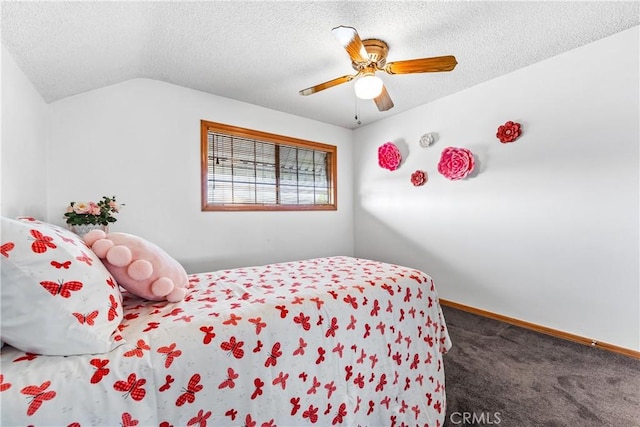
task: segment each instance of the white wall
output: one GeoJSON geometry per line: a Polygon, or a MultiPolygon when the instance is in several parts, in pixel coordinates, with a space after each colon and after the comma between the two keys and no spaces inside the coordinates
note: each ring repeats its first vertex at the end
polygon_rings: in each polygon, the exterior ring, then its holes
{"type": "Polygon", "coordinates": [[[639,32],[637,27],[610,37],[355,131],[355,251],[357,256],[392,261],[421,269],[433,276],[442,298],[639,351],[640,347],[639,226],[639,32]],[[470,148],[479,160],[478,173],[466,181],[450,181],[438,174],[436,166],[443,147],[454,146],[470,148]],[[397,142],[405,158],[398,171],[390,172],[377,167],[377,147],[387,141],[397,142]],[[520,122],[524,132],[516,142],[502,145],[495,136],[496,129],[508,120],[520,122]],[[409,175],[418,168],[429,173],[429,180],[424,187],[412,187],[409,175]],[[417,145],[421,134],[435,131],[439,137],[434,146],[425,149],[417,145]]]}
{"type": "Polygon", "coordinates": [[[125,205],[111,230],[138,234],[158,244],[183,263],[189,272],[206,271],[233,267],[340,254],[353,255],[352,152],[352,131],[153,80],[136,79],[51,103],[51,168],[48,181],[50,222],[62,224],[65,207],[72,200],[93,199],[113,195],[125,205]],[[338,149],[338,210],[327,212],[200,212],[200,119],[336,145],[338,149]]]}
{"type": "Polygon", "coordinates": [[[46,167],[48,108],[45,102],[22,72],[6,49],[2,45],[1,56],[1,139],[1,178],[0,209],[2,216],[15,217],[22,215],[30,215],[42,217],[46,215],[46,167]]]}

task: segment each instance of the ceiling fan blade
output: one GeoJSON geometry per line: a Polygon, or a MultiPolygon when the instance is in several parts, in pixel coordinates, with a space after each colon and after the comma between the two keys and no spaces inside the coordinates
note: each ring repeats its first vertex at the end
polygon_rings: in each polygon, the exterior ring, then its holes
{"type": "Polygon", "coordinates": [[[339,26],[332,29],[332,32],[345,49],[354,63],[365,63],[369,62],[367,51],[355,28],[346,26],[339,26]]]}
{"type": "Polygon", "coordinates": [[[386,111],[390,109],[394,106],[393,102],[385,86],[383,85],[381,93],[377,96],[374,100],[379,111],[386,111]]]}
{"type": "Polygon", "coordinates": [[[449,55],[437,57],[416,59],[391,62],[387,63],[383,70],[390,74],[406,74],[413,73],[436,72],[450,71],[454,69],[457,64],[457,62],[454,56],[449,55]]]}
{"type": "Polygon", "coordinates": [[[309,95],[338,85],[352,80],[359,75],[357,74],[355,75],[347,75],[333,79],[323,83],[298,91],[300,95],[309,95]]]}

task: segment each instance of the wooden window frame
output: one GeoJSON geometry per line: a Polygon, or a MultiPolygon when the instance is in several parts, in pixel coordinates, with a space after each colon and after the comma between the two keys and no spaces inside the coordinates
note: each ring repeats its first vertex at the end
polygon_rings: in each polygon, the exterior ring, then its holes
{"type": "MultiPolygon", "coordinates": [[[[299,139],[240,127],[219,123],[201,120],[201,211],[282,211],[337,210],[337,147],[333,145],[299,139]],[[214,204],[208,200],[209,189],[209,132],[274,144],[280,146],[297,147],[312,150],[322,151],[328,155],[327,165],[328,191],[329,204],[282,204],[278,203],[272,204],[246,203],[214,204]]],[[[279,187],[279,183],[276,183],[276,192],[279,187]]]]}

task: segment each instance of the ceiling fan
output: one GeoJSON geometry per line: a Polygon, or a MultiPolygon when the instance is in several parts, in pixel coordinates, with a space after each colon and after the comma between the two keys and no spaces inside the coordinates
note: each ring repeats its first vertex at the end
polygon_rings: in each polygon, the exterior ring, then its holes
{"type": "Polygon", "coordinates": [[[331,30],[334,35],[346,50],[352,62],[352,66],[357,73],[353,75],[345,75],[299,91],[299,95],[308,95],[357,79],[354,87],[357,97],[364,99],[374,99],[379,111],[386,111],[392,108],[394,104],[381,79],[374,74],[378,71],[383,71],[389,74],[402,74],[452,71],[457,64],[455,57],[450,55],[445,56],[396,61],[387,63],[388,45],[380,39],[369,39],[361,40],[355,28],[346,26],[339,26],[331,30]]]}

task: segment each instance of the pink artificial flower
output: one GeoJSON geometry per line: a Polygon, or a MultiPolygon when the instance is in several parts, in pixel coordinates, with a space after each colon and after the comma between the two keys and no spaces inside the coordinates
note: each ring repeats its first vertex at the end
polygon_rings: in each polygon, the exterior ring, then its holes
{"type": "Polygon", "coordinates": [[[119,207],[116,201],[112,200],[109,203],[109,209],[114,212],[117,213],[119,212],[119,207]]]}
{"type": "Polygon", "coordinates": [[[411,181],[414,186],[421,186],[425,184],[428,178],[426,172],[425,172],[421,170],[416,170],[411,176],[411,181]]]}
{"type": "Polygon", "coordinates": [[[402,158],[400,153],[396,145],[391,142],[386,142],[386,143],[378,147],[378,162],[380,167],[393,171],[397,169],[401,162],[402,158]]]}
{"type": "Polygon", "coordinates": [[[93,202],[89,202],[89,204],[90,208],[89,213],[93,215],[100,215],[101,211],[101,208],[97,204],[93,202]]]}
{"type": "Polygon", "coordinates": [[[83,202],[75,202],[73,205],[73,211],[77,214],[87,214],[89,213],[91,208],[89,203],[83,202]]]}
{"type": "Polygon", "coordinates": [[[474,168],[475,162],[472,152],[466,148],[447,147],[442,151],[440,160],[437,167],[439,172],[444,176],[451,180],[459,180],[468,176],[474,168]]]}
{"type": "Polygon", "coordinates": [[[512,121],[508,121],[503,125],[499,127],[496,135],[501,143],[507,143],[515,141],[521,133],[520,128],[520,124],[512,121]]]}

